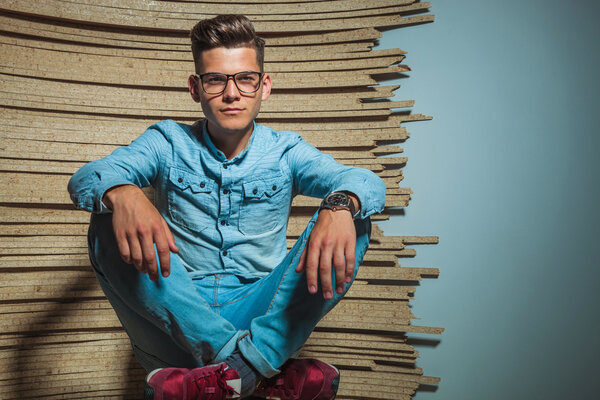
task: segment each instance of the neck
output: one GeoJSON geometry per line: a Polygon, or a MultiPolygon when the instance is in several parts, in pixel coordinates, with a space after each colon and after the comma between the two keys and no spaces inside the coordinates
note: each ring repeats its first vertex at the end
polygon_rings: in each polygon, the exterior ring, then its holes
{"type": "Polygon", "coordinates": [[[232,159],[243,151],[247,144],[253,132],[254,125],[252,122],[247,129],[236,131],[222,131],[211,126],[211,122],[207,122],[207,131],[215,147],[223,153],[227,159],[232,159]]]}

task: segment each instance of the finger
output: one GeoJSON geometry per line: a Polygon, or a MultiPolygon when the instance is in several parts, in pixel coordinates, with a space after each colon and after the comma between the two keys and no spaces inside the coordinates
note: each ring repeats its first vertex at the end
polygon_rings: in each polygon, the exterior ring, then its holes
{"type": "Polygon", "coordinates": [[[296,272],[298,273],[302,272],[305,268],[305,263],[307,250],[308,246],[305,246],[299,260],[298,264],[295,269],[296,272]]]}
{"type": "Polygon", "coordinates": [[[166,232],[161,228],[156,232],[155,237],[156,250],[158,254],[159,264],[160,273],[161,273],[163,277],[168,277],[170,273],[170,246],[166,232]]]}
{"type": "Polygon", "coordinates": [[[169,248],[171,252],[177,253],[179,250],[175,243],[175,240],[173,235],[167,223],[164,219],[165,218],[161,218],[161,219],[167,239],[169,248]]]}
{"type": "Polygon", "coordinates": [[[333,297],[332,282],[332,273],[331,269],[332,265],[332,250],[326,247],[321,250],[319,262],[319,273],[323,295],[325,299],[330,299],[333,297]]]}
{"type": "Polygon", "coordinates": [[[346,283],[351,283],[354,277],[355,269],[355,253],[356,241],[352,240],[347,244],[345,252],[346,271],[346,275],[345,279],[346,283]]]}
{"type": "Polygon", "coordinates": [[[127,238],[130,251],[130,256],[131,262],[138,271],[142,273],[146,272],[145,268],[142,262],[142,252],[139,241],[137,235],[133,234],[127,234],[127,238]]]}
{"type": "Polygon", "coordinates": [[[143,253],[142,257],[145,268],[151,280],[156,282],[158,279],[158,269],[154,247],[153,235],[145,232],[140,232],[139,235],[141,248],[143,253]]]}
{"type": "Polygon", "coordinates": [[[334,250],[333,255],[333,264],[335,272],[336,293],[340,294],[344,293],[346,273],[346,266],[344,254],[344,248],[339,247],[334,250]]]}
{"type": "Polygon", "coordinates": [[[128,264],[132,264],[131,257],[130,248],[128,243],[127,236],[123,233],[116,233],[115,231],[115,236],[117,243],[118,248],[120,255],[124,262],[128,264]]]}
{"type": "Polygon", "coordinates": [[[307,244],[308,248],[306,256],[305,267],[308,290],[312,294],[316,294],[318,290],[318,278],[319,256],[320,251],[319,247],[313,244],[312,241],[307,244]]]}

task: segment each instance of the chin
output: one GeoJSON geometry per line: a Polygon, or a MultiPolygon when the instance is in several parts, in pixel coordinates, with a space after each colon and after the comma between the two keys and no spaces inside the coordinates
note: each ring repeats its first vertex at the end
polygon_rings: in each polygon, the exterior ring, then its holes
{"type": "Polygon", "coordinates": [[[244,131],[248,129],[252,125],[252,121],[233,119],[218,120],[216,125],[220,126],[224,131],[235,132],[244,131]]]}

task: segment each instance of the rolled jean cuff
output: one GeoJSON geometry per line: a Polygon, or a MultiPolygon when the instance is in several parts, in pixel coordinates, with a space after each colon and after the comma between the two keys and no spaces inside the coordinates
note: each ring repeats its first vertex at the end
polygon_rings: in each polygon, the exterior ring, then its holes
{"type": "Polygon", "coordinates": [[[238,348],[244,357],[259,373],[265,377],[269,378],[279,373],[280,370],[272,366],[264,357],[258,350],[252,342],[250,334],[245,334],[237,343],[238,348]]]}
{"type": "Polygon", "coordinates": [[[228,357],[235,351],[237,343],[243,335],[247,334],[247,331],[237,331],[220,350],[214,358],[212,362],[216,364],[219,363],[224,362],[227,357],[228,357]]]}

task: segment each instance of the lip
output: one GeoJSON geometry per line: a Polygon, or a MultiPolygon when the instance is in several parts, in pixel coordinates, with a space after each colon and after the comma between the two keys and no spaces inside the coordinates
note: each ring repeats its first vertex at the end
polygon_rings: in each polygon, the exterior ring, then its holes
{"type": "Polygon", "coordinates": [[[226,107],[228,108],[221,109],[221,112],[228,115],[234,115],[239,113],[244,110],[243,109],[235,107],[226,107]]]}

